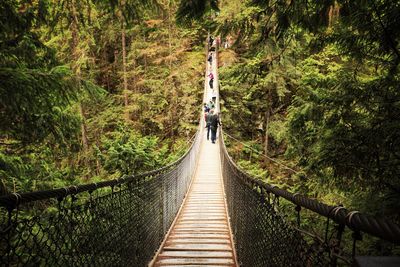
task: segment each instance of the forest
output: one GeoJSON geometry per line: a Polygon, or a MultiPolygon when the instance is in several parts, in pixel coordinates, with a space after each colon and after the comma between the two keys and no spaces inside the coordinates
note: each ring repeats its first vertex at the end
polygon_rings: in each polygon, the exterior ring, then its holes
{"type": "Polygon", "coordinates": [[[214,0],[84,0],[2,0],[0,6],[0,194],[48,189],[112,179],[159,168],[175,160],[186,151],[196,130],[201,110],[204,78],[205,43],[208,34],[220,37],[219,69],[222,121],[230,153],[239,166],[255,177],[294,192],[300,192],[328,204],[339,204],[374,215],[384,215],[400,221],[400,5],[399,1],[333,0],[322,1],[214,0]]]}
{"type": "Polygon", "coordinates": [[[18,1],[8,0],[1,2],[1,72],[1,125],[0,136],[1,144],[0,157],[1,193],[22,192],[47,189],[117,178],[125,174],[134,174],[161,167],[177,158],[187,149],[189,140],[195,132],[199,114],[196,109],[201,103],[201,87],[204,55],[202,41],[205,31],[200,28],[188,30],[177,28],[174,21],[174,14],[178,4],[170,1],[81,1],[77,0],[55,1],[18,1]]]}

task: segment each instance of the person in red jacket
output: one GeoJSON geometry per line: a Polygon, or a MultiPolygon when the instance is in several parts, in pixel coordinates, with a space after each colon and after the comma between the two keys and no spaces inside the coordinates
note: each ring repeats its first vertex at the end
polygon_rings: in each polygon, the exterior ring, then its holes
{"type": "Polygon", "coordinates": [[[214,76],[211,71],[208,76],[210,78],[209,83],[210,90],[211,89],[213,89],[213,87],[214,76]]]}

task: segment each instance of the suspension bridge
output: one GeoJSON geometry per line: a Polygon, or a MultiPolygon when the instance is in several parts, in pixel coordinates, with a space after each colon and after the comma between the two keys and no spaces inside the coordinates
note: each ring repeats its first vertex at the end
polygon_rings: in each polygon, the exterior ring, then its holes
{"type": "MultiPolygon", "coordinates": [[[[201,116],[197,133],[193,136],[190,148],[179,160],[165,167],[135,176],[126,176],[113,180],[58,189],[0,196],[0,266],[306,266],[340,266],[353,264],[357,266],[400,266],[398,257],[363,257],[357,253],[357,247],[363,236],[378,240],[396,250],[400,242],[400,225],[386,219],[368,216],[356,211],[349,211],[341,206],[330,206],[313,199],[272,186],[254,178],[242,171],[229,156],[224,141],[224,132],[220,130],[216,144],[206,141],[203,116],[201,116]],[[302,229],[302,211],[310,212],[321,218],[323,232],[319,235],[302,229]],[[289,206],[292,211],[294,222],[281,212],[289,206]]],[[[214,89],[217,93],[216,110],[219,111],[218,52],[217,47],[210,68],[206,62],[205,80],[210,70],[215,74],[214,89]]],[[[211,90],[205,81],[204,101],[208,100],[211,90]]]]}

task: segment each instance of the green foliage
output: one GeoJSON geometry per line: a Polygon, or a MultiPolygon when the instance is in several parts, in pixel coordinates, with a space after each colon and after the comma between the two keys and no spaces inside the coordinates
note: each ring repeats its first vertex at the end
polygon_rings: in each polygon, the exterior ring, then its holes
{"type": "Polygon", "coordinates": [[[241,160],[237,162],[237,163],[240,168],[244,170],[253,177],[258,178],[264,180],[267,174],[267,170],[262,170],[264,169],[260,168],[259,164],[250,162],[245,160],[241,160]]]}
{"type": "Polygon", "coordinates": [[[276,116],[273,121],[270,122],[269,127],[269,135],[279,144],[286,141],[287,135],[287,128],[285,122],[285,117],[281,116],[276,116]]]}
{"type": "Polygon", "coordinates": [[[160,148],[159,149],[158,138],[153,136],[141,137],[137,134],[127,131],[122,131],[113,135],[111,140],[103,140],[104,146],[103,151],[100,155],[102,161],[105,169],[112,174],[117,173],[117,177],[126,174],[135,174],[151,170],[156,169],[166,164],[166,157],[168,150],[165,145],[160,148]]]}
{"type": "Polygon", "coordinates": [[[127,57],[141,66],[129,66],[137,82],[129,85],[131,101],[129,107],[130,116],[143,125],[142,134],[160,133],[161,132],[170,137],[177,135],[183,135],[187,137],[195,130],[199,113],[192,107],[201,105],[202,83],[202,75],[204,60],[203,48],[191,47],[194,38],[200,38],[196,36],[191,36],[187,30],[178,31],[174,30],[170,32],[160,20],[153,20],[142,26],[136,28],[132,34],[142,36],[146,41],[139,39],[131,43],[132,51],[127,57]],[[179,41],[172,42],[172,38],[179,41]]]}
{"type": "Polygon", "coordinates": [[[202,41],[206,33],[198,26],[192,31],[175,28],[173,16],[177,6],[176,2],[149,1],[79,1],[69,0],[9,1],[0,2],[0,80],[0,118],[3,123],[0,127],[1,157],[0,164],[1,194],[8,192],[20,192],[58,187],[92,181],[116,178],[124,174],[134,174],[160,167],[176,159],[184,153],[189,145],[187,141],[194,133],[198,122],[202,88],[202,76],[204,60],[202,41]],[[121,35],[124,31],[127,58],[128,106],[124,105],[122,53],[121,35]]]}
{"type": "Polygon", "coordinates": [[[396,130],[399,126],[399,53],[400,5],[395,1],[249,1],[227,1],[222,4],[221,13],[216,19],[219,32],[235,41],[233,46],[228,51],[234,50],[235,60],[224,64],[220,73],[224,113],[224,128],[245,142],[257,142],[262,146],[259,151],[285,162],[300,172],[300,176],[287,174],[279,167],[261,160],[258,164],[271,174],[267,181],[282,184],[304,193],[310,193],[329,203],[344,203],[357,209],[398,215],[400,186],[399,173],[399,137],[396,130]],[[372,199],[377,203],[374,207],[368,204],[372,199]]]}
{"type": "Polygon", "coordinates": [[[48,72],[30,69],[20,69],[2,68],[0,71],[0,78],[2,82],[0,86],[0,105],[2,108],[0,119],[2,122],[0,129],[1,133],[25,142],[40,142],[50,134],[58,140],[62,140],[66,138],[70,138],[76,133],[79,126],[79,118],[68,112],[63,111],[69,104],[77,99],[76,83],[71,78],[65,68],[56,68],[48,72]]]}
{"type": "Polygon", "coordinates": [[[26,166],[23,163],[21,158],[16,156],[6,156],[5,154],[1,153],[0,154],[0,176],[3,177],[8,177],[9,180],[7,184],[5,180],[1,179],[0,182],[1,182],[0,187],[1,188],[0,192],[1,194],[5,194],[11,192],[6,188],[14,188],[16,187],[15,182],[15,180],[22,176],[21,174],[25,171],[26,166]]]}
{"type": "Polygon", "coordinates": [[[72,172],[63,162],[49,161],[49,158],[53,158],[55,155],[50,147],[41,147],[38,149],[34,147],[30,147],[29,153],[22,153],[19,155],[7,155],[7,151],[0,152],[0,170],[1,182],[3,185],[3,190],[10,192],[24,192],[32,190],[41,190],[62,187],[74,183],[75,179],[72,172]]]}
{"type": "Polygon", "coordinates": [[[136,20],[136,21],[144,17],[145,14],[151,12],[151,11],[160,9],[161,7],[160,3],[156,0],[106,0],[108,1],[100,0],[93,0],[101,9],[105,9],[112,14],[116,16],[121,16],[117,13],[121,12],[125,22],[129,23],[136,20]]]}
{"type": "Polygon", "coordinates": [[[194,21],[203,19],[205,14],[211,10],[218,11],[218,0],[181,0],[176,14],[176,17],[178,24],[185,25],[190,25],[194,21]]]}
{"type": "Polygon", "coordinates": [[[50,65],[54,65],[54,52],[42,43],[39,36],[33,29],[45,23],[48,16],[46,0],[40,0],[33,4],[28,1],[23,1],[5,0],[0,2],[0,67],[13,68],[36,68],[50,65]]]}
{"type": "Polygon", "coordinates": [[[300,163],[305,166],[309,171],[327,179],[334,179],[336,187],[342,190],[356,190],[367,191],[371,188],[384,195],[398,194],[400,182],[396,177],[400,177],[398,152],[395,147],[399,147],[397,129],[400,125],[399,87],[397,78],[391,79],[384,77],[377,76],[375,72],[366,67],[358,72],[353,69],[349,61],[333,61],[338,56],[336,50],[328,49],[327,50],[304,61],[302,70],[303,76],[300,90],[289,110],[288,122],[291,152],[300,155],[300,163]],[[326,173],[332,174],[327,177],[326,173]]]}
{"type": "Polygon", "coordinates": [[[39,1],[34,4],[28,2],[2,1],[0,8],[3,13],[0,20],[1,30],[0,41],[0,78],[2,82],[0,86],[0,104],[2,125],[0,127],[0,135],[14,138],[25,143],[42,141],[50,135],[61,143],[66,139],[73,138],[77,131],[78,118],[63,111],[77,98],[79,88],[67,69],[62,67],[56,67],[57,62],[53,50],[44,45],[35,29],[45,23],[48,16],[46,1],[39,1]]]}

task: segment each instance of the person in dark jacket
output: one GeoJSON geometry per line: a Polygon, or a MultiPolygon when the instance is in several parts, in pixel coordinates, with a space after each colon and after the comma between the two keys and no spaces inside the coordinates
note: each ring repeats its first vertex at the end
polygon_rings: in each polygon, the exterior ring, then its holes
{"type": "Polygon", "coordinates": [[[211,96],[212,94],[212,100],[215,104],[216,103],[217,93],[215,90],[213,90],[211,96]]]}
{"type": "Polygon", "coordinates": [[[211,140],[214,145],[216,140],[216,135],[218,127],[219,126],[221,126],[221,124],[219,120],[219,116],[216,114],[215,114],[213,110],[210,112],[211,114],[209,118],[209,120],[211,131],[211,140]]]}
{"type": "Polygon", "coordinates": [[[203,109],[204,107],[204,112],[207,113],[210,111],[210,108],[207,103],[204,103],[203,109]]]}

